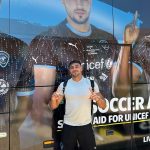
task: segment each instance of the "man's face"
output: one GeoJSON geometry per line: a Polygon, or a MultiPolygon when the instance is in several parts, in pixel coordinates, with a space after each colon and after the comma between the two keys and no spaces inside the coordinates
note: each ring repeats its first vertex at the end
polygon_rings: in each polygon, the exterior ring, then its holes
{"type": "Polygon", "coordinates": [[[64,5],[68,15],[72,21],[78,24],[83,24],[87,22],[89,18],[91,8],[92,0],[63,0],[64,5]]]}
{"type": "Polygon", "coordinates": [[[73,63],[71,66],[70,64],[69,71],[72,77],[77,77],[82,75],[82,66],[81,65],[77,63],[73,63]]]}

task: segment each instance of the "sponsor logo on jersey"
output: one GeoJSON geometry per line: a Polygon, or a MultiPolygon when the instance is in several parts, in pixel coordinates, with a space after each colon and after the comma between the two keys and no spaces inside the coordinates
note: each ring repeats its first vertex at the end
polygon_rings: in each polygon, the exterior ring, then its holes
{"type": "Polygon", "coordinates": [[[5,79],[0,79],[0,95],[3,95],[7,93],[9,89],[9,83],[4,80],[5,79]]]}
{"type": "Polygon", "coordinates": [[[109,58],[105,60],[105,65],[108,70],[112,68],[113,62],[114,61],[110,58],[109,58]]]}
{"type": "Polygon", "coordinates": [[[101,76],[98,77],[103,81],[107,81],[105,80],[109,77],[105,74],[103,72],[101,76]]]}
{"type": "Polygon", "coordinates": [[[72,44],[74,43],[68,43],[68,45],[75,47],[77,49],[78,49],[77,44],[78,43],[72,44]]]}
{"type": "Polygon", "coordinates": [[[37,60],[39,57],[39,56],[35,58],[32,56],[32,58],[35,62],[37,65],[37,60]]]}
{"type": "Polygon", "coordinates": [[[7,65],[9,61],[9,54],[8,53],[4,51],[0,51],[0,67],[5,68],[7,65]]]}
{"type": "Polygon", "coordinates": [[[109,50],[110,46],[109,47],[108,41],[104,40],[100,40],[99,43],[103,44],[101,45],[104,50],[109,50]]]}
{"type": "Polygon", "coordinates": [[[100,52],[100,48],[95,47],[92,45],[88,45],[86,51],[87,53],[88,51],[88,55],[97,55],[98,53],[99,50],[100,52]]]}
{"type": "Polygon", "coordinates": [[[102,70],[104,66],[104,61],[103,57],[99,63],[99,61],[95,62],[88,62],[85,64],[86,63],[82,63],[82,65],[86,65],[87,69],[87,70],[100,69],[102,70]]]}
{"type": "Polygon", "coordinates": [[[99,69],[102,70],[105,68],[109,70],[111,69],[113,64],[113,60],[110,58],[106,59],[105,61],[103,57],[100,61],[92,62],[86,62],[86,64],[84,63],[82,63],[82,65],[86,65],[87,70],[99,69]]]}

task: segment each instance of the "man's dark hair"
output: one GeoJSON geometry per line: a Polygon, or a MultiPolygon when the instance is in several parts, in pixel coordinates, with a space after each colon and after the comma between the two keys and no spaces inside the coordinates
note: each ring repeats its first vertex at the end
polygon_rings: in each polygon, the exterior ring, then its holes
{"type": "Polygon", "coordinates": [[[77,63],[81,65],[81,62],[78,60],[74,60],[69,63],[69,68],[72,64],[77,63]]]}

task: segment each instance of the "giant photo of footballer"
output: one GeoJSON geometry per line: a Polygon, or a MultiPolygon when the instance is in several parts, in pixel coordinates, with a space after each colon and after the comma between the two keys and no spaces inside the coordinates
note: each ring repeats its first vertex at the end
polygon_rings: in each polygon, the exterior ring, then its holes
{"type": "MultiPolygon", "coordinates": [[[[92,113],[92,118],[93,128],[97,145],[97,149],[112,149],[116,150],[141,149],[147,150],[149,146],[149,110],[150,106],[149,97],[149,45],[150,38],[147,30],[143,30],[150,25],[148,23],[142,28],[138,28],[145,23],[143,17],[139,16],[142,12],[144,6],[141,6],[139,1],[139,7],[132,6],[131,12],[120,3],[120,1],[94,0],[58,0],[54,1],[50,0],[42,1],[40,0],[31,2],[22,0],[22,2],[15,1],[12,5],[11,0],[6,2],[2,2],[2,11],[1,18],[2,26],[0,27],[3,32],[12,35],[21,39],[29,45],[29,53],[27,62],[31,68],[34,75],[35,85],[24,85],[30,87],[35,86],[34,94],[31,101],[32,105],[29,111],[19,129],[19,137],[20,149],[44,149],[43,147],[48,146],[52,149],[61,149],[61,133],[63,126],[63,116],[65,112],[65,105],[63,101],[57,109],[53,110],[49,106],[52,92],[56,90],[58,85],[62,82],[70,78],[68,71],[68,66],[69,62],[75,59],[80,60],[84,69],[84,76],[95,81],[98,85],[101,93],[105,98],[107,106],[105,110],[98,108],[95,102],[93,102],[92,113]],[[7,16],[6,10],[4,10],[10,3],[10,16],[7,16]],[[7,31],[5,27],[8,18],[9,22],[9,28],[7,31]],[[48,145],[42,145],[45,140],[50,140],[48,145]],[[28,10],[25,14],[22,10],[28,10]],[[16,7],[18,3],[21,7],[16,7]]],[[[10,143],[10,150],[14,146],[10,143]]]]}

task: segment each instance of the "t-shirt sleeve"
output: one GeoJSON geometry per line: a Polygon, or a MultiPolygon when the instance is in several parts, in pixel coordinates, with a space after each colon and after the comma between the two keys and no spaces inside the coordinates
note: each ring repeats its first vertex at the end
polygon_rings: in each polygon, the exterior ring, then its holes
{"type": "Polygon", "coordinates": [[[61,95],[64,95],[63,90],[63,83],[65,82],[62,82],[58,87],[56,92],[61,95]]]}
{"type": "Polygon", "coordinates": [[[99,88],[96,82],[94,80],[94,91],[97,93],[101,92],[99,90],[99,88]]]}
{"type": "Polygon", "coordinates": [[[53,40],[50,36],[44,35],[40,35],[36,37],[32,40],[32,41],[30,45],[30,59],[32,63],[34,66],[35,67],[42,67],[55,68],[56,66],[57,58],[55,52],[55,50],[53,50],[53,40]]]}

